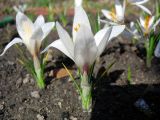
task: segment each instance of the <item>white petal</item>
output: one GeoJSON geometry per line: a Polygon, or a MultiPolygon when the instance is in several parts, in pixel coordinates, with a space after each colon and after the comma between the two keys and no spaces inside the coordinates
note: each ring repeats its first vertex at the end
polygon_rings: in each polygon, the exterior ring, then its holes
{"type": "Polygon", "coordinates": [[[75,40],[74,56],[75,62],[77,65],[78,66],[82,69],[85,64],[90,65],[92,65],[96,58],[97,51],[97,47],[95,42],[94,37],[92,33],[88,27],[84,25],[82,25],[79,30],[77,34],[76,41],[75,40]]]}
{"type": "Polygon", "coordinates": [[[150,0],[130,0],[128,1],[134,4],[140,4],[140,5],[145,3],[149,1],[150,0]]]}
{"type": "Polygon", "coordinates": [[[104,20],[100,20],[100,22],[105,23],[107,27],[111,25],[118,25],[118,23],[113,22],[104,20]]]}
{"type": "Polygon", "coordinates": [[[39,52],[41,44],[43,37],[43,32],[41,28],[41,27],[37,29],[33,34],[30,40],[28,45],[27,46],[28,50],[30,51],[32,55],[35,53],[39,52]]]}
{"type": "Polygon", "coordinates": [[[83,0],[74,0],[75,2],[75,7],[82,6],[82,4],[83,0]]]}
{"type": "Polygon", "coordinates": [[[160,57],[160,41],[159,41],[154,52],[154,53],[156,57],[160,57]]]}
{"type": "Polygon", "coordinates": [[[103,8],[102,12],[105,17],[110,20],[112,20],[112,16],[110,14],[111,12],[107,10],[104,10],[103,8]]]}
{"type": "Polygon", "coordinates": [[[19,34],[22,39],[29,39],[27,38],[31,37],[32,34],[34,30],[34,27],[32,21],[26,16],[22,13],[20,12],[18,12],[16,16],[16,22],[17,30],[19,34]]]}
{"type": "Polygon", "coordinates": [[[73,54],[74,49],[74,45],[72,40],[71,39],[69,35],[62,27],[57,21],[56,24],[56,25],[59,36],[62,42],[72,57],[73,57],[73,55],[74,53],[73,54]]]}
{"type": "Polygon", "coordinates": [[[125,13],[127,2],[128,1],[124,0],[123,3],[123,16],[125,16],[125,13]]]}
{"type": "Polygon", "coordinates": [[[145,26],[145,19],[142,17],[140,17],[140,23],[144,30],[145,26]]]}
{"type": "Polygon", "coordinates": [[[79,29],[79,25],[80,27],[82,23],[83,24],[86,25],[89,29],[91,32],[91,28],[89,20],[87,15],[84,9],[80,6],[75,8],[75,13],[74,18],[72,31],[73,41],[75,41],[76,35],[77,33],[76,29],[79,29]]]}
{"type": "Polygon", "coordinates": [[[116,14],[119,21],[122,21],[124,18],[124,9],[119,0],[115,0],[115,4],[116,14]]]}
{"type": "Polygon", "coordinates": [[[156,29],[156,26],[160,23],[160,19],[159,18],[153,26],[153,29],[156,29]]]}
{"type": "Polygon", "coordinates": [[[154,16],[152,17],[150,18],[152,19],[150,19],[148,27],[151,29],[153,27],[155,18],[154,16]]]}
{"type": "Polygon", "coordinates": [[[55,26],[55,22],[47,22],[49,23],[44,23],[46,24],[42,25],[43,35],[44,33],[43,39],[49,34],[54,27],[55,26]]]}
{"type": "Polygon", "coordinates": [[[95,38],[94,36],[96,44],[98,48],[98,50],[97,57],[101,55],[101,54],[105,48],[108,42],[109,42],[109,38],[112,30],[112,27],[107,27],[109,28],[105,28],[96,33],[95,38]]]}
{"type": "Polygon", "coordinates": [[[34,24],[34,28],[35,26],[36,28],[42,26],[45,22],[44,18],[41,14],[40,16],[38,16],[34,24]]]}
{"type": "Polygon", "coordinates": [[[135,5],[137,6],[142,9],[142,10],[150,15],[152,15],[151,11],[149,9],[142,5],[138,4],[135,5]]]}
{"type": "Polygon", "coordinates": [[[46,52],[49,48],[53,47],[56,48],[62,52],[66,55],[71,59],[74,61],[73,57],[72,57],[64,45],[61,40],[57,40],[53,42],[48,46],[40,53],[42,53],[46,52]]]}
{"type": "Polygon", "coordinates": [[[22,43],[23,41],[19,38],[14,38],[5,48],[3,52],[0,56],[3,56],[8,49],[13,45],[17,43],[22,43]]]}
{"type": "Polygon", "coordinates": [[[112,38],[116,37],[124,31],[125,27],[125,25],[115,25],[117,26],[112,26],[112,31],[110,35],[109,42],[112,38]]]}
{"type": "Polygon", "coordinates": [[[132,33],[131,32],[132,37],[134,37],[136,39],[140,38],[140,34],[138,32],[138,30],[137,30],[134,22],[131,22],[130,25],[130,29],[132,33]]]}
{"type": "Polygon", "coordinates": [[[133,34],[137,34],[138,32],[138,31],[135,26],[135,24],[136,23],[132,22],[130,24],[130,29],[133,34]]]}
{"type": "Polygon", "coordinates": [[[135,23],[134,22],[130,22],[130,27],[131,31],[134,31],[135,29],[135,23]]]}

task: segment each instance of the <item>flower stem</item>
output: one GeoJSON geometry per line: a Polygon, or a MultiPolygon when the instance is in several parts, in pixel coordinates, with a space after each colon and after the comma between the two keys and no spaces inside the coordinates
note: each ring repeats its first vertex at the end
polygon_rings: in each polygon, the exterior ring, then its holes
{"type": "Polygon", "coordinates": [[[45,86],[44,77],[43,72],[41,68],[41,66],[39,60],[37,56],[34,56],[33,58],[35,71],[36,73],[36,78],[37,84],[40,89],[43,89],[45,86]]]}
{"type": "Polygon", "coordinates": [[[81,96],[82,100],[82,107],[85,112],[87,111],[87,112],[91,111],[92,103],[92,94],[91,96],[92,87],[90,83],[89,84],[88,76],[85,71],[83,75],[81,78],[81,86],[82,92],[81,96]]]}

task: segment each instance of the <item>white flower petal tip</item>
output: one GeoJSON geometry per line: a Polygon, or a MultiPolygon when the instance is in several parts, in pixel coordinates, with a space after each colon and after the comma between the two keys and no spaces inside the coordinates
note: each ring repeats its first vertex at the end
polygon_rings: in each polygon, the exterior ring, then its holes
{"type": "Polygon", "coordinates": [[[159,41],[154,52],[154,53],[156,57],[160,57],[160,41],[159,41]]]}
{"type": "Polygon", "coordinates": [[[73,22],[72,34],[73,36],[73,40],[74,42],[76,37],[77,31],[76,32],[75,28],[78,28],[76,27],[82,24],[86,26],[91,30],[91,27],[89,19],[84,9],[82,8],[84,7],[78,6],[80,7],[76,7],[75,10],[75,14],[73,22]]]}
{"type": "Polygon", "coordinates": [[[16,24],[17,30],[20,36],[23,40],[29,39],[31,36],[34,30],[34,26],[33,23],[27,16],[20,12],[18,12],[16,16],[16,24]]]}
{"type": "Polygon", "coordinates": [[[36,20],[34,24],[36,28],[36,25],[38,27],[44,24],[45,22],[44,17],[41,15],[39,15],[36,20]]]}
{"type": "Polygon", "coordinates": [[[82,4],[83,0],[74,0],[75,2],[75,7],[82,6],[82,4]]]}
{"type": "Polygon", "coordinates": [[[119,35],[125,30],[125,25],[117,25],[112,27],[112,31],[109,39],[111,39],[118,36],[119,35]]]}
{"type": "Polygon", "coordinates": [[[62,52],[71,59],[73,60],[73,58],[64,45],[60,39],[58,40],[57,40],[53,42],[40,53],[42,54],[52,47],[55,48],[56,48],[62,52]]]}
{"type": "Polygon", "coordinates": [[[19,38],[14,38],[5,48],[2,54],[0,54],[0,56],[3,56],[10,47],[17,43],[22,43],[22,40],[19,38]]]}
{"type": "Polygon", "coordinates": [[[43,33],[43,39],[49,34],[54,27],[55,26],[55,22],[47,22],[49,23],[44,23],[46,24],[42,25],[41,29],[42,27],[43,33]]]}
{"type": "Polygon", "coordinates": [[[136,6],[137,6],[142,9],[142,10],[150,15],[152,15],[151,11],[149,9],[142,5],[136,4],[136,6]]]}
{"type": "Polygon", "coordinates": [[[147,3],[149,0],[130,0],[128,1],[134,4],[141,4],[139,5],[147,3]]]}
{"type": "Polygon", "coordinates": [[[50,46],[47,46],[44,50],[40,52],[40,54],[44,54],[47,50],[48,52],[48,49],[52,47],[52,45],[48,45],[50,46]]]}
{"type": "Polygon", "coordinates": [[[124,17],[124,10],[125,10],[123,6],[121,4],[119,0],[115,0],[115,4],[116,14],[118,21],[123,21],[124,17]]]}
{"type": "Polygon", "coordinates": [[[74,49],[74,45],[72,40],[70,36],[66,30],[57,22],[56,21],[56,25],[57,31],[61,41],[72,57],[73,58],[74,54],[73,56],[74,49]]]}
{"type": "Polygon", "coordinates": [[[109,42],[109,38],[112,31],[112,27],[109,27],[105,28],[96,33],[96,35],[94,36],[96,44],[98,48],[98,51],[97,56],[100,56],[103,51],[108,43],[109,42]]]}

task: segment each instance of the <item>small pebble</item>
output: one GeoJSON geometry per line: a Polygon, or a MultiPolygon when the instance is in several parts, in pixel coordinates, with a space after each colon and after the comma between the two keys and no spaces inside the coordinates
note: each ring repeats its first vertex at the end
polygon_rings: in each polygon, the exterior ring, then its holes
{"type": "Polygon", "coordinates": [[[40,95],[38,91],[34,91],[32,92],[31,93],[31,97],[39,99],[37,98],[40,98],[40,95]]]}
{"type": "Polygon", "coordinates": [[[70,116],[70,120],[78,120],[76,117],[70,116]]]}
{"type": "Polygon", "coordinates": [[[131,48],[132,51],[136,51],[138,49],[134,46],[132,47],[131,48]]]}
{"type": "Polygon", "coordinates": [[[30,77],[28,73],[25,78],[23,80],[23,84],[26,84],[30,81],[30,77]]]}
{"type": "Polygon", "coordinates": [[[22,78],[19,78],[16,82],[16,87],[19,88],[21,87],[22,83],[22,78]]]}
{"type": "Polygon", "coordinates": [[[4,108],[4,103],[0,104],[0,110],[3,110],[4,108]]]}
{"type": "Polygon", "coordinates": [[[45,117],[39,114],[37,114],[37,119],[40,120],[46,120],[43,118],[45,117]]]}
{"type": "Polygon", "coordinates": [[[32,78],[31,77],[30,82],[33,86],[35,84],[35,80],[32,78]]]}
{"type": "Polygon", "coordinates": [[[134,105],[139,109],[144,111],[148,111],[149,110],[149,106],[144,99],[141,98],[137,100],[134,105]]]}
{"type": "Polygon", "coordinates": [[[61,110],[62,106],[61,102],[58,102],[58,106],[59,106],[61,110]]]}
{"type": "Polygon", "coordinates": [[[49,73],[49,77],[53,77],[54,75],[54,71],[52,69],[49,73]]]}
{"type": "Polygon", "coordinates": [[[9,66],[10,65],[14,65],[15,63],[11,61],[8,61],[9,66]]]}
{"type": "Polygon", "coordinates": [[[150,107],[143,98],[141,98],[137,100],[134,104],[137,109],[138,107],[138,111],[139,109],[142,113],[143,112],[148,116],[152,116],[153,114],[153,112],[150,108],[150,107]]]}

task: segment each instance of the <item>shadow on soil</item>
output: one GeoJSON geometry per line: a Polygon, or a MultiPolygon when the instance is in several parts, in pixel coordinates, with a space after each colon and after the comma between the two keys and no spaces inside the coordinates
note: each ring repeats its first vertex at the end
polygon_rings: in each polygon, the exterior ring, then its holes
{"type": "Polygon", "coordinates": [[[93,91],[93,109],[91,115],[91,120],[159,120],[160,118],[160,85],[149,85],[145,84],[135,85],[117,86],[116,84],[113,84],[119,77],[123,72],[123,70],[118,70],[120,71],[115,71],[110,73],[110,74],[103,77],[98,84],[96,84],[95,88],[93,91]],[[139,109],[134,106],[135,102],[141,98],[149,105],[150,109],[149,111],[143,111],[139,109]]]}

